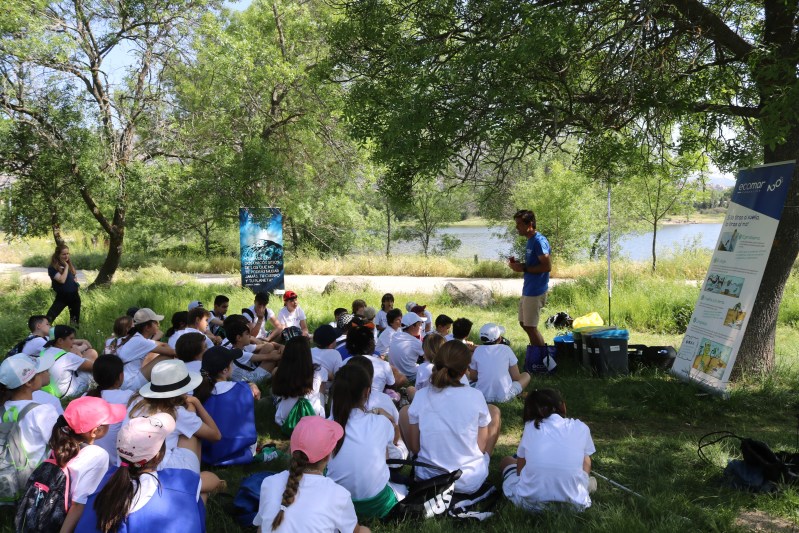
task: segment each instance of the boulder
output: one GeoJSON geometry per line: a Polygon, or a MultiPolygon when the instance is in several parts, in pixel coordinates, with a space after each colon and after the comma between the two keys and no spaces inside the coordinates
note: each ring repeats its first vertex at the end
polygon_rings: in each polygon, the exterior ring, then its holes
{"type": "Polygon", "coordinates": [[[322,293],[324,296],[334,291],[356,293],[361,293],[371,289],[371,285],[367,278],[355,276],[350,276],[346,277],[338,277],[333,279],[327,283],[322,293]]]}
{"type": "Polygon", "coordinates": [[[492,290],[480,284],[472,282],[456,281],[458,282],[448,282],[444,288],[445,293],[448,294],[454,303],[476,306],[483,308],[489,307],[494,304],[493,294],[492,290]]]}

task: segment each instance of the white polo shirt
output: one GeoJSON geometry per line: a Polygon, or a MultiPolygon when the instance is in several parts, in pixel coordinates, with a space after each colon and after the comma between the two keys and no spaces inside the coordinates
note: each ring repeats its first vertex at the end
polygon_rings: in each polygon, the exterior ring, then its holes
{"type": "Polygon", "coordinates": [[[519,364],[514,352],[509,346],[501,344],[481,345],[476,348],[473,354],[470,368],[478,372],[476,388],[482,392],[487,402],[507,401],[513,382],[508,369],[519,364]]]}
{"type": "Polygon", "coordinates": [[[421,341],[415,337],[404,331],[398,331],[391,339],[389,349],[389,362],[410,380],[415,380],[416,374],[418,357],[424,353],[421,341]]]}

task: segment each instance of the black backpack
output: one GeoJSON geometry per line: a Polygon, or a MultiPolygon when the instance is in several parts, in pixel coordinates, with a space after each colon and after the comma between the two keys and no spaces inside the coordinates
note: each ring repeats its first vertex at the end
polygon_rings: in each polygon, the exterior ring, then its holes
{"type": "Polygon", "coordinates": [[[17,354],[21,353],[26,343],[38,336],[31,334],[21,341],[15,345],[6,353],[6,357],[10,357],[17,354]]]}
{"type": "Polygon", "coordinates": [[[18,504],[15,519],[15,530],[19,533],[58,533],[65,520],[69,507],[69,476],[66,468],[59,467],[52,456],[36,468],[29,478],[22,497],[18,504]]]}

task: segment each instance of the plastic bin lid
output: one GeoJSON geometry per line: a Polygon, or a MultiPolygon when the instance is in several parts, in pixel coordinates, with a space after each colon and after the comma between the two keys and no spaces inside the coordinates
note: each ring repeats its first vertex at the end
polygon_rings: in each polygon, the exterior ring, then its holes
{"type": "Polygon", "coordinates": [[[625,329],[611,329],[602,331],[591,334],[592,337],[597,338],[603,338],[625,340],[629,340],[629,331],[625,329]]]}
{"type": "Polygon", "coordinates": [[[567,333],[562,335],[556,336],[554,337],[553,342],[560,343],[569,343],[574,342],[574,337],[571,333],[567,333]]]}

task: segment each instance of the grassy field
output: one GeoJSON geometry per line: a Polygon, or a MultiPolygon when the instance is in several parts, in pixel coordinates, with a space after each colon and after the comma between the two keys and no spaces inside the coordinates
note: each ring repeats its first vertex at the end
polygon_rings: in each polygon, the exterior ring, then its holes
{"type": "MultiPolygon", "coordinates": [[[[648,369],[613,379],[594,378],[571,361],[563,361],[555,376],[534,378],[533,387],[556,387],[563,392],[570,414],[590,425],[598,453],[593,457],[595,471],[641,494],[639,499],[600,480],[592,508],[580,514],[559,510],[530,516],[501,501],[492,520],[479,524],[442,520],[396,524],[369,524],[376,531],[452,532],[457,531],[528,531],[535,527],[548,531],[744,531],[735,521],[757,510],[789,527],[796,523],[799,492],[789,487],[775,495],[755,495],[726,489],[718,481],[727,458],[739,456],[733,447],[717,447],[711,454],[714,464],[705,464],[696,455],[697,440],[706,433],[724,429],[766,441],[775,449],[796,449],[798,398],[795,385],[799,374],[799,333],[794,326],[799,315],[799,280],[793,275],[781,311],[777,338],[778,370],[771,376],[749,376],[732,388],[730,400],[725,401],[709,395],[658,370],[648,369]]],[[[110,332],[112,320],[130,306],[150,307],[168,317],[194,299],[208,301],[221,292],[231,297],[231,311],[252,304],[251,292],[234,286],[206,286],[171,281],[161,266],[123,273],[113,287],[83,293],[84,319],[80,334],[98,345],[110,332]]],[[[614,291],[614,322],[631,330],[631,343],[679,345],[684,325],[699,291],[682,279],[670,280],[632,271],[618,275],[614,291]]],[[[52,298],[49,288],[12,279],[0,282],[0,348],[5,350],[25,335],[24,321],[29,314],[46,311],[52,298]]],[[[508,338],[521,357],[526,337],[515,322],[516,298],[501,298],[488,310],[453,305],[446,296],[420,295],[398,286],[395,294],[399,305],[411,299],[428,303],[434,314],[470,317],[477,327],[490,321],[508,325],[508,338]]],[[[607,305],[602,272],[588,273],[578,282],[554,287],[545,314],[567,309],[574,317],[595,309],[604,315],[607,305]]],[[[375,292],[363,294],[300,295],[300,304],[306,312],[311,328],[331,320],[334,307],[347,307],[357,295],[376,306],[381,295],[375,292]]],[[[499,485],[499,459],[514,452],[522,431],[521,399],[502,405],[503,430],[491,464],[491,480],[499,485]]],[[[284,450],[288,444],[273,421],[274,409],[269,399],[261,401],[255,409],[260,440],[276,442],[284,450]]],[[[241,531],[225,510],[229,499],[214,496],[208,506],[208,531],[213,532],[241,531]]],[[[278,463],[215,470],[228,482],[233,495],[241,478],[258,469],[282,469],[286,464],[278,463]]],[[[12,531],[7,511],[0,515],[0,531],[12,531]]],[[[545,329],[549,341],[556,332],[545,329]]],[[[66,313],[57,322],[66,323],[66,313]]]]}

